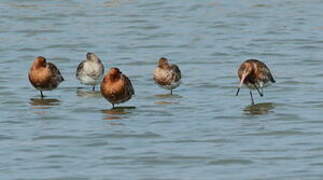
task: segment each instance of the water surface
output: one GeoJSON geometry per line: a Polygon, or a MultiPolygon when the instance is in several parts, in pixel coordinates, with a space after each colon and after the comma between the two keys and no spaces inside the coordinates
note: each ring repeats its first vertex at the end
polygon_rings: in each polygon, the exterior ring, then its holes
{"type": "Polygon", "coordinates": [[[38,180],[132,179],[285,179],[321,179],[323,175],[323,122],[322,118],[323,98],[322,67],[323,29],[322,12],[323,2],[318,0],[306,1],[259,1],[196,1],[128,0],[94,1],[68,0],[64,1],[16,0],[2,0],[0,4],[0,93],[1,97],[0,114],[0,136],[1,150],[0,179],[38,180]],[[111,105],[97,93],[90,92],[91,88],[79,84],[74,75],[78,63],[85,58],[86,52],[95,52],[103,61],[107,69],[116,66],[132,80],[137,95],[117,110],[111,110],[111,105]],[[246,88],[241,89],[239,96],[234,97],[238,83],[236,72],[238,65],[247,58],[257,58],[264,61],[271,69],[277,83],[265,89],[263,98],[254,93],[256,105],[251,107],[249,93],[246,88]],[[27,73],[33,59],[40,54],[57,65],[66,80],[55,91],[45,92],[46,98],[40,100],[39,93],[28,82],[27,73]],[[174,91],[175,96],[168,96],[166,91],[155,85],[152,80],[152,72],[158,60],[162,56],[170,58],[172,62],[178,64],[183,74],[183,84],[174,91]]]}

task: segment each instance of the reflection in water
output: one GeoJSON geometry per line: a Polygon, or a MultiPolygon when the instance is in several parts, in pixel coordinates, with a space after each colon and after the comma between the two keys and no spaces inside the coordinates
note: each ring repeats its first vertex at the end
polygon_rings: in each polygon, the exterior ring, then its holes
{"type": "Polygon", "coordinates": [[[84,97],[101,97],[101,95],[100,91],[84,90],[83,90],[79,88],[76,90],[76,92],[77,96],[84,97]]]}
{"type": "Polygon", "coordinates": [[[34,106],[31,108],[36,109],[47,109],[51,107],[49,106],[56,106],[60,104],[60,101],[57,99],[53,99],[37,98],[31,98],[30,101],[30,105],[34,106]]]}
{"type": "Polygon", "coordinates": [[[172,102],[162,101],[158,101],[154,103],[157,104],[162,105],[173,104],[178,104],[178,102],[172,102]]]}
{"type": "Polygon", "coordinates": [[[121,119],[121,117],[115,116],[106,116],[108,117],[104,118],[104,120],[116,120],[121,119]]]}
{"type": "Polygon", "coordinates": [[[274,104],[272,103],[258,103],[260,104],[251,105],[247,106],[244,110],[247,114],[258,115],[266,114],[272,112],[271,110],[275,109],[274,108],[274,104]]]}
{"type": "Polygon", "coordinates": [[[109,0],[111,1],[107,1],[103,4],[107,7],[118,7],[119,5],[132,2],[134,0],[109,0]]]}
{"type": "Polygon", "coordinates": [[[130,112],[126,110],[134,109],[137,107],[131,106],[118,106],[120,107],[116,107],[112,109],[102,110],[100,111],[103,113],[107,115],[104,119],[107,120],[112,120],[121,119],[121,115],[124,115],[130,113],[130,112]]]}
{"type": "Polygon", "coordinates": [[[154,96],[157,96],[155,97],[162,98],[182,98],[182,96],[174,94],[173,95],[169,94],[158,94],[154,96]]]}
{"type": "MultiPolygon", "coordinates": [[[[173,95],[169,94],[158,94],[153,96],[156,96],[154,97],[165,99],[170,99],[168,100],[172,99],[183,98],[182,96],[174,94],[173,95]]],[[[155,104],[164,105],[174,104],[178,104],[178,102],[162,101],[156,101],[155,104]]]]}

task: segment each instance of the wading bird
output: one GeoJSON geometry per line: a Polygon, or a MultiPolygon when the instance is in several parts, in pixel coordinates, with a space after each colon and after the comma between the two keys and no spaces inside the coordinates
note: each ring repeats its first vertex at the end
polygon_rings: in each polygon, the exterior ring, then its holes
{"type": "Polygon", "coordinates": [[[167,59],[163,57],[159,59],[158,65],[155,69],[153,74],[153,78],[156,84],[157,84],[161,87],[170,90],[170,94],[172,94],[172,90],[176,88],[180,85],[181,81],[181,72],[178,66],[174,64],[169,64],[168,59],[167,59]]]}
{"type": "Polygon", "coordinates": [[[95,91],[95,86],[100,83],[104,73],[104,66],[99,58],[93,53],[88,52],[86,55],[86,60],[82,61],[78,66],[76,72],[76,78],[83,84],[92,86],[92,90],[95,91]]]}
{"type": "Polygon", "coordinates": [[[29,72],[28,75],[30,81],[33,86],[40,91],[42,99],[44,96],[42,91],[51,90],[52,90],[58,87],[58,86],[64,79],[57,67],[53,64],[49,62],[48,61],[47,63],[45,58],[41,56],[38,56],[33,62],[29,72]]]}
{"type": "Polygon", "coordinates": [[[122,74],[122,73],[118,68],[112,67],[109,71],[105,76],[102,81],[101,84],[101,92],[102,96],[106,98],[112,105],[114,109],[115,106],[113,105],[122,103],[128,101],[135,93],[131,82],[126,75],[122,74]]]}
{"type": "Polygon", "coordinates": [[[252,103],[254,106],[254,102],[252,93],[252,89],[256,89],[260,96],[263,96],[263,88],[267,86],[271,83],[275,83],[275,81],[271,73],[269,68],[262,62],[258,60],[254,59],[249,59],[247,60],[241,64],[238,70],[238,74],[240,81],[240,82],[236,95],[237,97],[242,86],[242,85],[246,85],[250,90],[250,94],[252,103]]]}

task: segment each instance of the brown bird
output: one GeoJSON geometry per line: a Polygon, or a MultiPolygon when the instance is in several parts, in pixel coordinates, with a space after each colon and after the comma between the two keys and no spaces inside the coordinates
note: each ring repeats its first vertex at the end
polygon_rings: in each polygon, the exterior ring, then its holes
{"type": "Polygon", "coordinates": [[[263,88],[267,86],[271,83],[275,83],[275,81],[271,73],[269,68],[262,62],[258,60],[254,59],[249,59],[247,60],[241,64],[238,70],[238,74],[240,81],[240,82],[236,95],[237,97],[241,88],[243,84],[247,86],[250,90],[250,93],[252,104],[254,104],[254,102],[251,89],[256,89],[260,96],[263,96],[263,88]]]}
{"type": "Polygon", "coordinates": [[[51,90],[52,90],[58,87],[58,86],[64,79],[57,67],[53,64],[49,62],[48,61],[47,63],[45,58],[41,56],[39,56],[33,61],[32,65],[28,74],[29,79],[31,83],[36,89],[40,90],[41,95],[42,99],[44,96],[42,91],[51,90]]]}
{"type": "Polygon", "coordinates": [[[159,59],[158,65],[155,69],[153,74],[153,78],[156,84],[157,84],[161,87],[167,89],[171,91],[170,94],[172,94],[172,90],[178,87],[181,83],[181,72],[178,66],[174,64],[169,64],[168,59],[163,57],[159,59]]]}
{"type": "Polygon", "coordinates": [[[135,93],[131,82],[126,75],[122,74],[122,73],[118,68],[112,67],[102,80],[100,89],[103,96],[104,97],[112,104],[113,108],[115,104],[119,104],[128,101],[135,93]]]}

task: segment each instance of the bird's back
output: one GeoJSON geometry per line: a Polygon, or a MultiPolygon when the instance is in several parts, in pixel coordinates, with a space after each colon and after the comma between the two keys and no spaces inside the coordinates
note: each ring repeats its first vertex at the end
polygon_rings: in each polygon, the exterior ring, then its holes
{"type": "Polygon", "coordinates": [[[48,64],[47,62],[47,68],[52,72],[53,76],[54,79],[59,83],[63,82],[64,80],[64,79],[59,70],[54,64],[49,62],[48,64]]]}
{"type": "Polygon", "coordinates": [[[90,61],[88,60],[83,60],[78,66],[76,72],[76,78],[81,81],[81,83],[85,84],[94,85],[98,84],[102,78],[102,77],[104,73],[104,67],[100,60],[97,64],[97,62],[90,61]]]}
{"type": "Polygon", "coordinates": [[[32,67],[28,75],[30,81],[33,86],[38,89],[43,90],[51,90],[56,88],[64,79],[57,67],[53,64],[49,62],[48,62],[45,67],[37,67],[39,68],[32,67]]]}
{"type": "Polygon", "coordinates": [[[173,64],[170,64],[170,65],[164,68],[160,67],[156,67],[155,71],[154,72],[154,76],[153,78],[156,83],[162,87],[168,89],[173,89],[177,87],[180,83],[181,77],[181,72],[177,65],[173,64]]]}
{"type": "Polygon", "coordinates": [[[101,94],[109,101],[114,104],[117,104],[122,103],[129,100],[135,93],[131,82],[129,78],[126,75],[122,74],[121,74],[119,79],[115,80],[112,80],[108,78],[106,78],[102,81],[101,86],[101,94]]]}
{"type": "Polygon", "coordinates": [[[275,81],[272,75],[270,70],[266,65],[265,63],[256,59],[248,59],[250,60],[246,60],[243,64],[242,63],[238,71],[238,74],[240,78],[240,80],[245,69],[250,68],[250,73],[246,79],[246,81],[245,79],[246,84],[255,84],[253,83],[261,84],[265,85],[270,82],[274,83],[275,81]]]}

